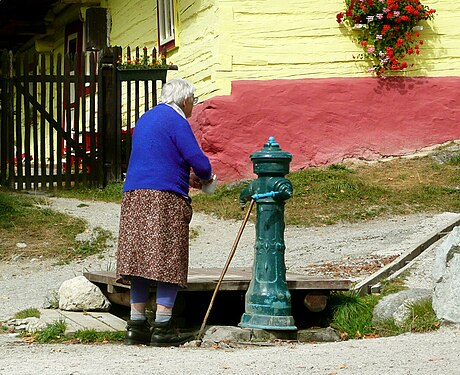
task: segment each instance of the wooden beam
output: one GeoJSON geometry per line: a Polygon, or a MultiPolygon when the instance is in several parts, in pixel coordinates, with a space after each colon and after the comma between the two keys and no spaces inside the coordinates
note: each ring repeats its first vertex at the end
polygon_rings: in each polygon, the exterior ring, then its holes
{"type": "Polygon", "coordinates": [[[363,295],[371,293],[371,287],[383,279],[391,275],[404,267],[423,252],[450,232],[451,232],[454,227],[460,225],[460,220],[456,219],[444,228],[439,231],[432,233],[428,238],[421,242],[412,249],[407,251],[402,254],[392,262],[388,264],[377,272],[373,274],[366,279],[356,285],[353,289],[361,295],[363,295]]]}

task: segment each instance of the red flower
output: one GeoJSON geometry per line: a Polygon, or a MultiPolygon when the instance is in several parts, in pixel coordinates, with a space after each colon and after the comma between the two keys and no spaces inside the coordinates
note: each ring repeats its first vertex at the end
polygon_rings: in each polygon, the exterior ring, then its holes
{"type": "Polygon", "coordinates": [[[394,54],[393,48],[391,47],[387,47],[386,50],[386,55],[391,58],[394,54]]]}
{"type": "Polygon", "coordinates": [[[345,15],[341,12],[337,14],[336,17],[336,21],[339,23],[341,23],[344,16],[345,15]]]}
{"type": "Polygon", "coordinates": [[[405,8],[405,9],[408,13],[412,13],[416,10],[411,6],[413,5],[407,5],[405,8]]]}

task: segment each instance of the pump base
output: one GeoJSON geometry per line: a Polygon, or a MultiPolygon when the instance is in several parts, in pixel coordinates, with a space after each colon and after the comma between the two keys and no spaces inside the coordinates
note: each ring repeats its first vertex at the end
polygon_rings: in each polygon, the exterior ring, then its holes
{"type": "Polygon", "coordinates": [[[270,315],[250,314],[244,313],[239,324],[240,327],[245,328],[251,328],[271,330],[288,330],[290,331],[297,330],[297,328],[294,324],[294,320],[292,316],[274,316],[270,315]]]}

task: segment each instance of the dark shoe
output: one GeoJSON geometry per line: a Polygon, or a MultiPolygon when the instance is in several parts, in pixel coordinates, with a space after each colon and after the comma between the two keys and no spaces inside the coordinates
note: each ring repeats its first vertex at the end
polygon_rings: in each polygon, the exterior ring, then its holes
{"type": "Polygon", "coordinates": [[[147,320],[128,320],[127,324],[127,328],[125,340],[125,345],[139,345],[137,344],[149,345],[151,338],[151,329],[150,325],[147,320]]]}
{"type": "Polygon", "coordinates": [[[195,335],[192,333],[179,332],[175,327],[174,329],[169,321],[164,323],[155,323],[151,339],[150,345],[156,347],[180,346],[185,343],[194,339],[195,335]]]}

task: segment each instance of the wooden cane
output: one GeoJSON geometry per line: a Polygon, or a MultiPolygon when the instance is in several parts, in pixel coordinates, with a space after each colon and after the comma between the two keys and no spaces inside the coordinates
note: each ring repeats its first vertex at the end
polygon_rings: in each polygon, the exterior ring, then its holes
{"type": "Polygon", "coordinates": [[[251,198],[250,204],[244,219],[238,233],[230,253],[226,263],[221,273],[220,277],[216,286],[210,302],[209,306],[198,334],[196,340],[200,341],[208,318],[214,302],[217,293],[227,270],[234,255],[238,244],[253,207],[255,200],[251,198]]]}

